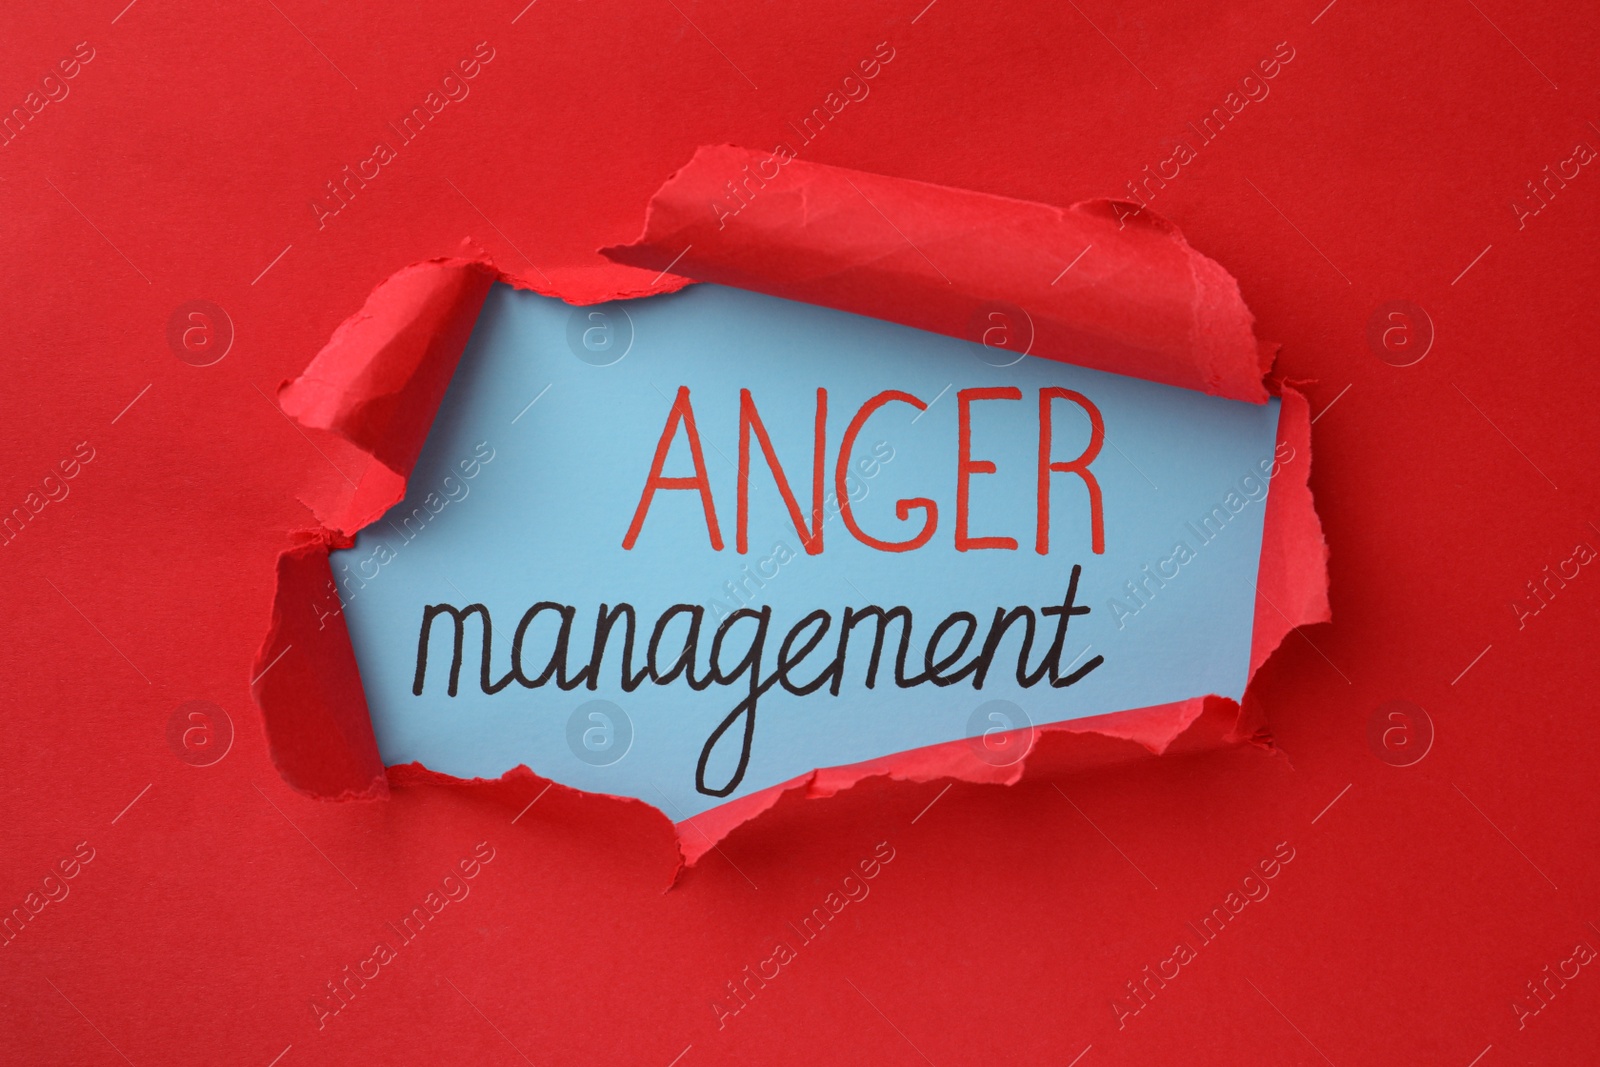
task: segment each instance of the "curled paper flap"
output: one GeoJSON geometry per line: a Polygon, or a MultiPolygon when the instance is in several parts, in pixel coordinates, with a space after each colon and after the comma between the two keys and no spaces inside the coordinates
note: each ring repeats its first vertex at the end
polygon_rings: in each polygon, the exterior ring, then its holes
{"type": "MultiPolygon", "coordinates": [[[[1191,249],[1171,223],[1108,201],[1058,208],[794,161],[719,231],[703,196],[760,154],[705,147],[652,200],[643,239],[605,252],[618,261],[662,270],[654,285],[641,293],[636,272],[618,265],[609,291],[590,277],[581,294],[547,293],[583,303],[677,289],[683,276],[717,281],[980,341],[986,309],[1025,310],[1030,353],[1251,402],[1269,398],[1261,378],[1272,349],[1257,342],[1235,281],[1222,267],[1191,249]]],[[[305,497],[322,526],[296,534],[278,561],[277,597],[252,684],[275,764],[288,784],[323,799],[382,798],[392,783],[451,781],[461,788],[489,787],[413,767],[384,771],[327,556],[399,501],[490,287],[496,280],[529,287],[486,261],[449,258],[411,265],[385,280],[280,396],[284,410],[307,428],[333,433],[368,461],[354,486],[309,488],[305,497]]],[[[810,773],[675,824],[683,860],[691,865],[737,826],[790,797],[827,797],[872,777],[919,782],[942,778],[997,784],[1184,747],[1271,740],[1247,693],[1243,704],[1213,696],[1033,728],[1022,760],[997,768],[961,740],[810,773]]],[[[1310,421],[1305,397],[1283,385],[1278,437],[1295,451],[1268,494],[1250,660],[1252,675],[1292,628],[1329,620],[1325,544],[1309,491],[1310,421]]],[[[496,781],[545,781],[521,767],[496,781]]]]}
{"type": "MultiPolygon", "coordinates": [[[[1014,739],[1027,753],[1009,766],[996,766],[979,757],[970,741],[959,740],[896,754],[845,767],[824,768],[720,806],[679,824],[679,839],[686,861],[691,865],[736,827],[775,805],[789,792],[810,798],[830,796],[873,776],[920,783],[942,778],[1010,785],[1029,777],[1040,777],[1082,765],[1070,749],[1087,734],[1123,742],[1096,751],[1092,763],[1115,762],[1146,752],[1160,755],[1192,731],[1199,746],[1245,741],[1270,744],[1270,737],[1256,711],[1226,698],[1208,695],[1174,703],[1051,724],[1017,732],[1014,739]],[[1196,724],[1209,713],[1213,729],[1201,732],[1196,724]]],[[[1310,413],[1306,397],[1288,386],[1281,388],[1282,411],[1278,432],[1278,444],[1290,446],[1294,457],[1274,479],[1267,503],[1253,624],[1250,671],[1252,676],[1294,627],[1330,621],[1326,576],[1327,550],[1308,486],[1310,459],[1310,413]]]]}
{"type": "Polygon", "coordinates": [[[329,549],[347,546],[356,531],[380,517],[400,499],[486,295],[498,275],[490,265],[470,260],[437,260],[408,266],[376,287],[360,311],[346,320],[300,376],[279,388],[281,408],[308,430],[329,432],[353,447],[364,463],[356,479],[308,486],[301,495],[322,526],[295,534],[278,559],[276,591],[268,632],[253,664],[252,693],[260,710],[272,760],[286,782],[298,791],[321,799],[378,799],[388,794],[388,783],[330,566],[329,549]]]}
{"type": "Polygon", "coordinates": [[[1176,226],[1138,205],[1100,199],[1064,208],[855,171],[729,146],[704,147],[651,198],[643,234],[633,243],[600,250],[615,261],[889,320],[1015,351],[1260,404],[1270,397],[1262,382],[1272,351],[1258,344],[1236,281],[1222,266],[1190,247],[1176,226]]]}
{"type": "Polygon", "coordinates": [[[327,600],[333,583],[328,554],[332,538],[315,534],[297,536],[297,544],[280,554],[277,563],[277,584],[269,632],[256,656],[251,692],[261,712],[273,762],[287,783],[305,794],[328,799],[378,799],[387,795],[388,784],[373,732],[354,653],[342,616],[332,613],[318,617],[317,605],[327,600]]]}
{"type": "Polygon", "coordinates": [[[391,276],[373,292],[360,312],[345,321],[300,376],[279,389],[281,409],[307,428],[332,432],[356,447],[371,460],[352,493],[308,501],[324,526],[349,536],[378,517],[404,495],[405,482],[415,464],[486,295],[498,274],[485,264],[466,260],[442,260],[412,265],[391,276]]]}

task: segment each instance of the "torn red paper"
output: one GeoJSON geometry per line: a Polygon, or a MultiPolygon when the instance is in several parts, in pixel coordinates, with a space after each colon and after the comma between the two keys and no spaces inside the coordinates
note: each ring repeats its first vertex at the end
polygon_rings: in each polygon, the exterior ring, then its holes
{"type": "Polygon", "coordinates": [[[600,250],[615,261],[848,311],[1016,351],[1259,404],[1269,398],[1262,381],[1272,352],[1259,344],[1236,281],[1222,266],[1191,248],[1175,226],[1138,205],[1099,198],[1063,208],[789,159],[729,146],[704,147],[651,198],[643,233],[634,243],[600,250]]]}
{"type": "MultiPolygon", "coordinates": [[[[678,834],[686,862],[693,864],[734,828],[778,803],[785,793],[797,792],[806,797],[827,797],[875,775],[919,783],[944,778],[1009,785],[1028,777],[1047,776],[1080,765],[1073,743],[1090,734],[1123,742],[1100,749],[1092,762],[1100,763],[1129,758],[1142,751],[1161,755],[1210,714],[1210,744],[1268,739],[1263,724],[1248,718],[1242,705],[1224,697],[1211,696],[1035,727],[1014,734],[1027,753],[1015,763],[998,767],[980,758],[965,738],[847,766],[819,769],[785,783],[737,799],[684,821],[678,834]]],[[[1331,620],[1326,583],[1326,548],[1309,490],[1310,416],[1306,397],[1291,388],[1282,387],[1278,442],[1293,447],[1293,457],[1273,480],[1267,501],[1252,634],[1251,676],[1295,626],[1331,620]]]]}
{"type": "MultiPolygon", "coordinates": [[[[734,213],[724,185],[770,157],[739,148],[704,148],[653,197],[641,240],[605,253],[619,262],[661,270],[649,293],[676,289],[688,278],[740,286],[979,341],[990,308],[1029,324],[1026,352],[1251,402],[1269,398],[1263,375],[1272,350],[1258,341],[1233,277],[1188,245],[1174,225],[1107,200],[1059,208],[790,160],[734,213]]],[[[255,662],[253,687],[275,763],[287,782],[307,795],[329,799],[382,798],[390,784],[445,778],[417,767],[384,772],[327,557],[399,501],[490,286],[497,280],[530,287],[485,261],[455,258],[412,265],[383,282],[280,396],[284,410],[306,427],[329,432],[358,450],[367,463],[359,476],[335,487],[309,487],[305,497],[322,526],[299,534],[280,556],[273,618],[255,662]]],[[[805,775],[678,823],[679,850],[690,865],[732,830],[790,795],[824,798],[874,775],[913,782],[943,778],[1001,784],[1171,749],[1266,740],[1265,724],[1232,700],[1201,696],[1188,701],[1033,728],[1023,760],[996,768],[960,740],[805,775]]],[[[1267,500],[1251,656],[1252,675],[1293,627],[1329,620],[1325,544],[1309,491],[1310,421],[1306,399],[1289,386],[1277,386],[1282,405],[1278,436],[1296,456],[1275,477],[1267,500]]],[[[636,273],[619,266],[609,282],[613,298],[639,296],[636,273]]],[[[583,293],[545,293],[590,303],[606,293],[589,277],[583,293]]]]}
{"type": "Polygon", "coordinates": [[[272,759],[285,781],[300,792],[327,799],[376,799],[387,795],[388,784],[375,740],[353,649],[341,614],[320,620],[313,615],[314,604],[327,599],[333,580],[329,563],[329,549],[339,543],[331,536],[316,533],[297,536],[297,543],[279,556],[273,614],[268,634],[257,654],[251,692],[261,712],[272,759]]]}
{"type": "Polygon", "coordinates": [[[397,272],[374,292],[361,311],[344,322],[303,373],[279,390],[279,403],[286,413],[308,428],[331,431],[372,459],[353,493],[331,500],[310,502],[319,520],[329,529],[350,535],[376,519],[404,495],[405,482],[419,454],[488,291],[498,273],[483,263],[460,260],[417,264],[397,272]]]}

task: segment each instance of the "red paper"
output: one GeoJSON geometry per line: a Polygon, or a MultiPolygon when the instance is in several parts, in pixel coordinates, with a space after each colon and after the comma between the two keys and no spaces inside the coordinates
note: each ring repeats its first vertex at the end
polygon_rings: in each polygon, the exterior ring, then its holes
{"type": "Polygon", "coordinates": [[[727,146],[704,147],[652,197],[643,234],[635,243],[601,250],[616,261],[886,319],[1020,352],[1248,401],[1267,400],[1261,379],[1272,357],[1252,334],[1253,319],[1231,274],[1191,247],[1172,223],[1132,203],[1096,199],[1063,208],[869,174],[727,146]]]}
{"type": "MultiPolygon", "coordinates": [[[[889,317],[920,328],[950,332],[988,306],[1032,304],[1033,353],[1249,399],[1266,398],[1249,314],[1230,275],[1188,246],[1174,227],[1154,215],[1104,203],[1062,210],[797,162],[723,231],[704,225],[700,208],[721,175],[760,157],[723,147],[703,150],[653,198],[643,244],[608,253],[643,266],[662,264],[696,277],[889,317]],[[856,208],[856,196],[913,219],[929,247],[963,267],[949,278],[917,249],[892,255],[856,208]],[[1102,254],[1064,289],[1030,283],[1037,267],[1082,239],[1098,245],[1102,254]],[[701,243],[700,255],[662,256],[678,242],[701,243]]],[[[326,546],[375,520],[399,498],[495,272],[490,264],[449,260],[414,265],[390,278],[344,323],[303,374],[280,390],[284,410],[310,429],[331,431],[371,458],[361,482],[334,503],[310,501],[327,528],[281,558],[278,605],[256,669],[265,670],[278,649],[298,644],[320,650],[318,666],[330,673],[320,686],[300,686],[298,677],[257,692],[275,757],[288,782],[312,797],[372,797],[376,748],[342,616],[331,608],[326,546]],[[322,595],[309,595],[304,573],[317,565],[322,595]],[[350,751],[331,754],[346,737],[350,751]]],[[[1301,394],[1284,388],[1279,438],[1295,455],[1269,493],[1251,659],[1252,674],[1293,626],[1327,620],[1326,553],[1306,482],[1310,463],[1309,414],[1301,394]]],[[[1030,760],[992,766],[960,740],[844,767],[823,769],[689,818],[679,828],[679,848],[691,866],[736,826],[771,807],[785,791],[828,797],[872,775],[913,782],[945,778],[1010,785],[1022,779],[1030,760]]],[[[1039,727],[1038,735],[1099,733],[1160,754],[1200,716],[1208,700],[1194,700],[1039,727]]],[[[1230,738],[1252,737],[1235,725],[1230,738]]]]}
{"type": "Polygon", "coordinates": [[[13,5],[1,40],[7,387],[0,395],[1,515],[31,515],[0,548],[6,729],[0,752],[0,910],[39,908],[0,949],[0,1062],[36,1065],[258,1064],[887,1064],[1585,1064],[1600,1038],[1593,968],[1558,978],[1596,918],[1597,575],[1560,578],[1580,541],[1600,548],[1593,398],[1600,389],[1596,174],[1565,165],[1592,131],[1600,25],[1571,4],[1173,4],[813,3],[805,6],[543,0],[496,5],[114,3],[13,5]],[[478,789],[410,781],[394,767],[387,802],[308,800],[280,780],[250,692],[290,532],[320,524],[300,500],[350,494],[370,459],[335,435],[291,425],[272,402],[385,277],[433,258],[490,259],[522,283],[587,302],[679,284],[594,253],[636,239],[651,195],[705,143],[766,149],[783,139],[808,161],[1048,204],[1140,194],[1231,274],[1315,418],[1312,487],[1329,546],[1333,622],[1292,632],[1256,674],[1242,710],[1210,707],[1160,755],[1099,735],[1044,734],[1015,787],[867,779],[821,803],[792,791],[680,876],[673,826],[645,805],[568,792],[519,775],[478,789]],[[496,859],[323,1028],[310,1006],[483,840],[496,859]],[[226,310],[232,348],[208,367],[175,355],[167,330],[176,310],[199,299],[226,310]],[[232,720],[224,758],[199,767],[169,741],[172,719],[199,700],[232,720]],[[897,856],[811,942],[793,933],[882,842],[897,856]],[[311,207],[381,139],[399,153],[321,228],[311,207]],[[1162,987],[1151,977],[1231,893],[1242,910],[1162,987]],[[441,79],[483,40],[497,56],[451,101],[441,79]],[[388,129],[433,94],[446,103],[407,144],[388,129]],[[883,41],[896,57],[850,99],[843,83],[883,41]],[[43,881],[83,843],[95,854],[52,900],[43,881]],[[1296,855],[1273,879],[1241,882],[1283,843],[1296,855]],[[798,954],[762,987],[754,979],[782,937],[798,954]],[[1216,743],[1267,725],[1279,754],[1216,743]],[[69,481],[59,471],[81,442],[95,454],[69,481]],[[1148,999],[1131,1018],[1116,1013],[1136,981],[1148,999]],[[820,108],[826,125],[810,141],[792,131],[820,108]]]}

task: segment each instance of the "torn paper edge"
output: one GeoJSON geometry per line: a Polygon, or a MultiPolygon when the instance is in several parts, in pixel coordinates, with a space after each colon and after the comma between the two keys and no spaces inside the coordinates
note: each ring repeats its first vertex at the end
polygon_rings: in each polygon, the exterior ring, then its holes
{"type": "MultiPolygon", "coordinates": [[[[300,425],[341,437],[367,460],[358,480],[301,495],[321,525],[293,533],[279,559],[271,623],[253,664],[251,684],[275,764],[287,784],[306,795],[329,800],[382,799],[392,784],[550,781],[521,766],[494,780],[453,778],[416,765],[383,767],[327,555],[398,503],[490,287],[498,281],[582,304],[672,291],[693,280],[713,281],[869,315],[972,340],[965,325],[987,308],[1028,309],[1030,353],[1244,400],[1282,399],[1277,439],[1295,450],[1268,493],[1252,640],[1251,677],[1292,628],[1329,620],[1325,543],[1309,490],[1310,421],[1306,399],[1289,384],[1262,381],[1274,349],[1257,341],[1233,276],[1188,246],[1175,226],[1146,211],[1121,227],[1114,202],[1100,201],[1064,209],[794,161],[794,182],[734,221],[751,223],[735,240],[678,256],[645,285],[641,272],[619,264],[603,284],[592,276],[576,296],[501,270],[486,259],[437,259],[408,266],[385,280],[338,330],[301,375],[279,387],[280,404],[300,425]],[[1074,280],[1071,299],[1042,304],[1018,265],[1070,254],[1080,237],[1106,261],[1074,280]],[[965,250],[975,259],[948,258],[948,275],[917,248],[886,248],[880,239],[862,237],[857,196],[879,216],[886,205],[914,226],[922,245],[945,256],[965,250]],[[1121,285],[1140,290],[1132,302],[1099,299],[1121,285]]],[[[1024,757],[1004,768],[985,762],[964,739],[809,773],[684,820],[673,820],[682,863],[692,865],[729,833],[790,795],[828,797],[873,776],[920,783],[941,778],[1006,785],[1074,763],[1073,741],[1111,739],[1088,766],[1166,752],[1183,739],[1205,747],[1246,741],[1270,746],[1270,735],[1250,703],[1200,695],[1187,701],[1031,728],[1024,757]]],[[[648,269],[664,247],[649,234],[704,236],[684,198],[703,194],[708,170],[761,155],[727,147],[702,150],[651,199],[645,239],[606,253],[648,269]]]]}
{"type": "Polygon", "coordinates": [[[1254,320],[1230,272],[1191,247],[1175,225],[1139,205],[1101,198],[1061,207],[911,181],[723,145],[702,147],[652,197],[639,239],[600,250],[614,261],[839,309],[1001,348],[1254,403],[1270,398],[1263,381],[1273,353],[1254,338],[1254,320]]]}
{"type": "MultiPolygon", "coordinates": [[[[738,826],[775,805],[786,793],[797,792],[808,798],[831,796],[869,777],[883,776],[898,781],[925,782],[944,778],[1006,785],[1055,773],[1058,764],[1071,762],[1065,744],[1073,737],[1092,733],[1128,743],[1115,749],[1112,759],[1134,758],[1141,752],[1162,755],[1209,711],[1220,717],[1226,728],[1212,731],[1215,743],[1248,742],[1271,747],[1271,738],[1259,716],[1246,713],[1242,702],[1210,694],[1168,704],[1031,727],[1009,736],[1024,754],[1013,764],[998,767],[981,757],[970,739],[959,739],[846,766],[817,769],[775,786],[736,799],[676,824],[686,863],[693,864],[738,826]]],[[[1251,643],[1250,679],[1293,628],[1331,620],[1326,581],[1326,547],[1308,486],[1310,462],[1310,414],[1306,396],[1283,384],[1277,442],[1294,450],[1272,481],[1267,498],[1251,643]]]]}

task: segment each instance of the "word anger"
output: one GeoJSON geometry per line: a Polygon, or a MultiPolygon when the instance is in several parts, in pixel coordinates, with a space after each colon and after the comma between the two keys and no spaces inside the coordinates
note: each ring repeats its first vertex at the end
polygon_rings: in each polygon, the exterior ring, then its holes
{"type": "MultiPolygon", "coordinates": [[[[1062,387],[1041,387],[1037,392],[1038,446],[1036,553],[1049,554],[1051,475],[1072,473],[1081,479],[1088,493],[1093,554],[1104,554],[1105,548],[1101,485],[1090,469],[1104,442],[1104,422],[1100,409],[1083,394],[1062,387]],[[1091,430],[1088,443],[1077,457],[1064,461],[1054,458],[1052,437],[1055,401],[1075,403],[1088,418],[1091,430]]],[[[738,469],[735,551],[747,554],[751,437],[755,436],[806,553],[822,553],[825,514],[827,389],[817,389],[809,527],[748,389],[740,389],[738,469]]],[[[637,508],[621,545],[626,551],[635,548],[656,492],[663,490],[698,492],[712,550],[723,551],[724,544],[688,386],[680,386],[660,437],[637,508]],[[691,476],[667,476],[662,472],[680,426],[687,440],[695,473],[691,476]]],[[[835,490],[827,499],[836,500],[845,527],[858,542],[882,552],[907,552],[927,545],[937,530],[939,514],[936,501],[923,497],[897,500],[894,513],[901,522],[910,521],[913,510],[924,514],[920,529],[906,540],[884,540],[863,529],[853,511],[847,486],[856,439],[876,412],[891,403],[907,404],[921,413],[929,404],[908,392],[887,389],[870,398],[857,410],[844,433],[833,469],[835,490]]],[[[978,402],[1022,401],[1022,391],[1015,387],[966,388],[958,391],[958,438],[954,546],[960,552],[978,549],[1017,550],[1018,540],[1005,536],[970,535],[970,482],[973,475],[995,474],[996,463],[972,456],[971,408],[978,402]]]]}

